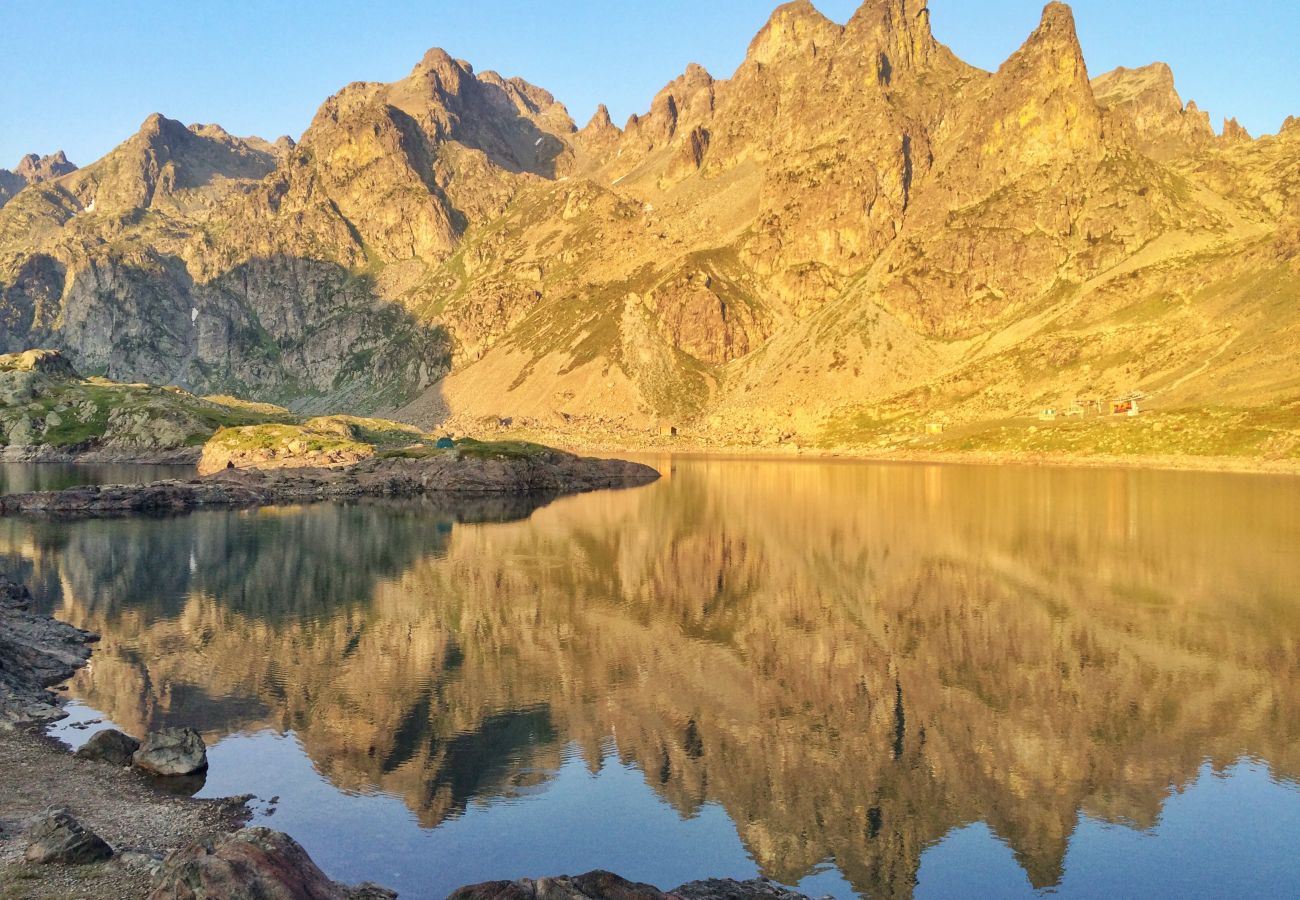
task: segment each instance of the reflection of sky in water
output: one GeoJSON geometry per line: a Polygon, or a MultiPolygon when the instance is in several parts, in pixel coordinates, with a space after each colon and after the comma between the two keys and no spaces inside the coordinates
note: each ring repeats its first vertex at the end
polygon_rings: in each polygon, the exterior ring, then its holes
{"type": "Polygon", "coordinates": [[[206,796],[256,793],[258,816],[298,837],[335,878],[386,882],[411,897],[438,896],[465,882],[607,868],[666,887],[698,877],[774,874],[814,895],[916,891],[919,897],[1033,895],[1033,885],[1068,896],[1275,896],[1300,882],[1300,790],[1280,778],[1300,773],[1300,481],[1162,473],[680,460],[657,486],[528,505],[355,504],[90,523],[0,523],[0,562],[30,582],[41,606],[105,634],[90,667],[73,681],[74,718],[59,729],[72,742],[88,736],[76,723],[103,708],[134,732],[170,724],[200,727],[214,746],[206,796]]]}
{"type": "MultiPolygon", "coordinates": [[[[482,881],[606,869],[666,888],[702,877],[754,878],[759,874],[723,807],[712,802],[685,819],[649,788],[641,771],[608,754],[594,775],[573,746],[544,786],[486,804],[476,803],[432,830],[423,829],[399,797],[339,791],[317,772],[294,735],[263,731],[229,736],[210,749],[210,775],[199,797],[255,794],[253,823],[291,832],[335,879],[347,882],[379,881],[410,898],[440,898],[459,886],[482,881]]],[[[1064,897],[1287,897],[1300,885],[1300,856],[1285,840],[1300,835],[1300,787],[1273,779],[1266,765],[1244,760],[1219,773],[1204,765],[1194,783],[1167,799],[1156,827],[1144,830],[1101,822],[1083,814],[1070,841],[1062,884],[1046,892],[1064,897]]],[[[955,829],[922,853],[915,897],[1032,897],[1036,894],[1011,850],[986,824],[977,823],[955,829]]],[[[54,733],[75,748],[105,724],[94,710],[74,701],[54,733]]],[[[854,897],[832,860],[794,887],[811,896],[854,897]]]]}
{"type": "MultiPolygon", "coordinates": [[[[1300,836],[1300,789],[1293,783],[1276,781],[1265,765],[1243,760],[1218,774],[1206,763],[1193,784],[1168,798],[1155,828],[1144,830],[1106,823],[1083,815],[1071,839],[1062,883],[1048,893],[1065,897],[1235,897],[1280,898],[1295,895],[1300,888],[1300,858],[1291,841],[1300,836]]],[[[976,824],[952,832],[923,855],[918,878],[917,898],[1033,896],[1033,892],[1013,853],[986,825],[976,824]]]]}

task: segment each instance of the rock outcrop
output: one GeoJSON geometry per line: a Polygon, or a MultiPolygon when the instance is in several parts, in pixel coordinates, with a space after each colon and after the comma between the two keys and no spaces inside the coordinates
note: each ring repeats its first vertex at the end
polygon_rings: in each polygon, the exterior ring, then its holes
{"type": "Polygon", "coordinates": [[[369,884],[356,887],[340,885],[327,878],[298,843],[285,834],[264,828],[246,828],[220,840],[198,844],[177,851],[166,859],[149,900],[264,900],[268,898],[304,900],[391,900],[397,893],[369,884]]]}

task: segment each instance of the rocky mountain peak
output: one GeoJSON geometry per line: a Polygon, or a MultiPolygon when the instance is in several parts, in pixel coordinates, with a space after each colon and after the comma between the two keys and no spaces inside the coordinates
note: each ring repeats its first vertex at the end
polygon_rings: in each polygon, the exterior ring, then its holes
{"type": "Polygon", "coordinates": [[[53,154],[42,157],[35,154],[27,154],[19,162],[14,171],[0,169],[0,207],[4,206],[10,199],[28,185],[47,181],[76,171],[78,166],[68,161],[63,151],[59,150],[53,154]]]}
{"type": "Polygon", "coordinates": [[[15,174],[25,179],[27,183],[36,183],[65,175],[77,170],[77,166],[69,161],[61,149],[52,154],[42,157],[32,154],[26,155],[19,163],[15,170],[15,174]]]}
{"type": "Polygon", "coordinates": [[[884,84],[889,84],[897,71],[924,66],[938,46],[931,31],[929,8],[924,0],[867,0],[854,14],[846,26],[846,38],[878,53],[879,80],[884,84]]]}
{"type": "Polygon", "coordinates": [[[434,47],[428,50],[413,69],[409,77],[413,79],[422,78],[437,78],[443,86],[460,85],[465,77],[473,75],[472,68],[455,59],[445,49],[434,47]]]}
{"type": "Polygon", "coordinates": [[[583,131],[606,131],[610,129],[617,130],[617,126],[613,123],[607,106],[601,102],[583,131]]]}
{"type": "Polygon", "coordinates": [[[788,56],[816,55],[819,51],[835,44],[843,33],[843,28],[825,17],[807,0],[794,0],[778,7],[749,46],[746,61],[766,66],[788,56]]]}
{"type": "Polygon", "coordinates": [[[1184,106],[1175,86],[1173,73],[1166,63],[1156,62],[1144,67],[1133,69],[1121,67],[1099,76],[1092,81],[1093,91],[1099,105],[1118,120],[1121,130],[1126,132],[1130,142],[1155,159],[1167,160],[1183,155],[1205,145],[1215,136],[1208,115],[1191,102],[1184,106]]]}
{"type": "Polygon", "coordinates": [[[1063,3],[1051,3],[1045,8],[1040,25],[984,86],[981,101],[971,106],[965,126],[966,139],[954,143],[949,150],[954,177],[949,179],[950,188],[962,196],[977,197],[1041,167],[1085,164],[1104,155],[1101,111],[1093,94],[1070,8],[1063,3]]]}
{"type": "Polygon", "coordinates": [[[1224,118],[1222,133],[1222,140],[1228,143],[1237,143],[1250,142],[1252,138],[1247,129],[1238,122],[1234,117],[1224,118]]]}
{"type": "Polygon", "coordinates": [[[574,140],[576,145],[594,160],[605,160],[617,145],[623,133],[613,122],[608,109],[604,104],[600,104],[586,126],[576,133],[574,140]]]}
{"type": "Polygon", "coordinates": [[[138,136],[150,143],[159,142],[165,144],[183,140],[185,136],[191,132],[183,123],[166,117],[160,113],[155,112],[149,115],[142,123],[137,132],[138,136]]]}
{"type": "Polygon", "coordinates": [[[1054,0],[1044,8],[1039,25],[1026,42],[1010,59],[1008,63],[1030,59],[1059,64],[1065,79],[1074,80],[1081,74],[1086,74],[1086,68],[1072,10],[1067,4],[1054,0]]]}

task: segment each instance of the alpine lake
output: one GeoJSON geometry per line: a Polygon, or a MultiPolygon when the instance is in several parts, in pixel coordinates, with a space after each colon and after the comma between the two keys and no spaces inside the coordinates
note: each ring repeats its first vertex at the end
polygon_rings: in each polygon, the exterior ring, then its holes
{"type": "MultiPolygon", "coordinates": [[[[108,723],[136,735],[165,726],[193,726],[205,736],[212,764],[199,796],[254,795],[255,821],[294,835],[333,879],[384,883],[410,898],[440,898],[464,883],[604,869],[666,888],[701,877],[768,877],[814,896],[1296,896],[1300,876],[1300,478],[1127,470],[921,465],[664,456],[648,459],[664,476],[650,487],[566,497],[333,504],[93,521],[0,520],[0,565],[29,585],[43,611],[104,635],[88,666],[69,683],[69,717],[51,731],[73,747],[108,723]]],[[[175,471],[6,465],[0,477],[8,491],[175,475],[175,471]]]]}

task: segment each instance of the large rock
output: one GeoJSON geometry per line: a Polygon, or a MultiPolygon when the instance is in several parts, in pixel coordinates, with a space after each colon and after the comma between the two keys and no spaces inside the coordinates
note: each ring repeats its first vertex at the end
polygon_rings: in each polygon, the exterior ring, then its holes
{"type": "Polygon", "coordinates": [[[205,745],[201,736],[193,729],[168,728],[148,735],[133,756],[133,763],[137,767],[157,775],[168,776],[183,776],[205,771],[208,765],[205,745]]]}
{"type": "Polygon", "coordinates": [[[132,765],[133,756],[140,747],[140,741],[115,729],[104,729],[92,736],[89,741],[76,751],[75,756],[80,759],[103,762],[120,767],[132,765]]]}
{"type": "Polygon", "coordinates": [[[693,882],[666,892],[648,884],[630,881],[606,871],[596,870],[583,875],[487,882],[461,888],[451,894],[449,900],[682,900],[807,900],[804,896],[765,879],[742,881],[721,879],[693,882]]]}
{"type": "Polygon", "coordinates": [[[170,855],[160,872],[149,900],[307,900],[385,900],[398,896],[393,892],[368,884],[353,888],[338,884],[328,879],[299,844],[285,834],[264,828],[244,829],[217,842],[196,844],[170,855]]]}
{"type": "Polygon", "coordinates": [[[581,875],[489,882],[460,888],[451,895],[449,900],[665,900],[665,893],[650,884],[632,882],[606,871],[598,870],[581,875]]]}
{"type": "Polygon", "coordinates": [[[49,811],[34,823],[28,832],[29,845],[24,855],[28,861],[37,863],[84,864],[101,861],[111,857],[114,851],[103,839],[80,823],[66,810],[59,809],[49,811]]]}
{"type": "Polygon", "coordinates": [[[692,882],[674,889],[672,893],[687,900],[806,900],[806,896],[782,886],[765,878],[737,882],[732,879],[710,879],[692,882]]]}

